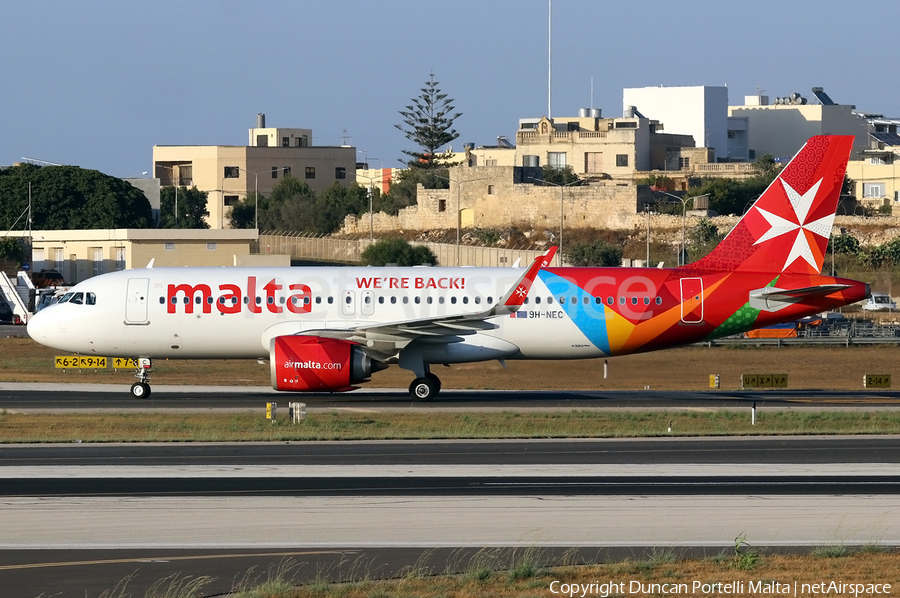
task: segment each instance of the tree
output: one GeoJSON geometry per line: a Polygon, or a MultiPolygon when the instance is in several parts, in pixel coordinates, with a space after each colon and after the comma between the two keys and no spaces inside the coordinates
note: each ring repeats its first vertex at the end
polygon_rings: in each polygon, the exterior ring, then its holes
{"type": "Polygon", "coordinates": [[[251,229],[255,227],[256,223],[256,211],[257,201],[255,193],[251,193],[232,205],[231,211],[229,215],[230,226],[235,229],[251,229]]]}
{"type": "Polygon", "coordinates": [[[543,181],[550,184],[554,184],[558,186],[577,186],[581,184],[580,179],[571,166],[566,166],[562,168],[552,167],[545,165],[542,170],[543,181]]]}
{"type": "Polygon", "coordinates": [[[449,144],[459,136],[453,125],[454,121],[461,116],[461,112],[454,113],[453,99],[439,89],[432,72],[421,91],[421,95],[412,99],[412,104],[399,111],[405,126],[398,124],[394,126],[404,133],[405,137],[420,147],[420,151],[401,150],[412,159],[406,163],[410,168],[432,170],[456,165],[450,160],[450,152],[439,152],[440,148],[449,144]]]}
{"type": "Polygon", "coordinates": [[[20,240],[12,237],[2,237],[0,240],[0,262],[6,261],[15,263],[16,269],[25,263],[27,257],[26,252],[20,240]]]}
{"type": "Polygon", "coordinates": [[[610,267],[617,266],[621,266],[623,254],[622,247],[615,246],[600,239],[590,242],[580,242],[570,243],[565,251],[566,261],[575,266],[605,266],[610,267]]]}
{"type": "Polygon", "coordinates": [[[396,264],[397,266],[436,265],[437,259],[431,250],[424,246],[412,246],[405,240],[401,238],[390,238],[380,240],[366,248],[360,256],[363,264],[373,266],[384,266],[388,264],[396,264]]]}
{"type": "Polygon", "coordinates": [[[208,206],[208,192],[200,191],[195,185],[189,189],[184,186],[178,187],[177,194],[177,219],[175,215],[175,198],[176,192],[174,186],[165,186],[160,189],[160,209],[159,228],[197,229],[210,229],[209,225],[204,218],[209,216],[208,206]]]}
{"type": "Polygon", "coordinates": [[[125,181],[96,171],[70,166],[38,166],[25,164],[0,170],[0,229],[24,229],[28,203],[28,187],[31,183],[32,228],[54,230],[120,228],[149,228],[154,225],[150,204],[143,192],[125,181]]]}

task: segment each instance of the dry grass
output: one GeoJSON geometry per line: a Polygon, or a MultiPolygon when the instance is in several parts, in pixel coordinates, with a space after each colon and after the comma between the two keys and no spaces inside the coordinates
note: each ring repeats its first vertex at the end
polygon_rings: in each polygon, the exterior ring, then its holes
{"type": "Polygon", "coordinates": [[[616,437],[842,434],[900,434],[900,413],[893,411],[838,412],[798,410],[758,411],[757,425],[751,425],[749,407],[742,410],[625,412],[614,411],[462,412],[315,412],[296,425],[283,418],[273,423],[265,420],[264,410],[241,414],[197,413],[177,414],[152,412],[45,414],[25,414],[0,412],[0,443],[52,442],[289,441],[394,439],[594,438],[616,437]]]}
{"type": "MultiPolygon", "coordinates": [[[[886,595],[900,595],[900,554],[872,549],[848,550],[847,555],[839,558],[828,558],[811,555],[760,555],[750,569],[741,569],[734,555],[726,551],[713,559],[680,559],[674,551],[660,551],[645,560],[630,560],[606,564],[552,567],[546,566],[538,550],[533,550],[513,564],[512,569],[494,570],[489,563],[472,562],[463,574],[435,575],[427,568],[416,567],[400,579],[380,581],[365,579],[336,584],[314,580],[294,589],[260,593],[250,589],[234,598],[248,598],[265,595],[269,598],[365,598],[382,597],[386,598],[439,597],[472,598],[487,596],[498,598],[553,597],[549,584],[555,581],[564,584],[592,584],[613,583],[619,585],[607,595],[673,595],[679,592],[655,592],[649,584],[687,584],[687,595],[724,595],[733,596],[786,595],[797,596],[854,595],[852,589],[839,592],[814,591],[802,584],[891,584],[886,595]],[[703,590],[693,587],[695,582],[702,584],[738,582],[732,589],[703,590]]],[[[606,595],[598,586],[586,596],[606,595]]],[[[862,591],[855,595],[876,595],[870,591],[862,591]]]]}
{"type": "MultiPolygon", "coordinates": [[[[661,390],[696,390],[708,388],[709,374],[719,374],[725,390],[738,388],[741,373],[788,373],[790,389],[861,390],[863,374],[891,374],[900,381],[900,362],[895,345],[848,347],[797,346],[785,347],[689,347],[609,359],[609,379],[603,379],[603,360],[564,361],[509,361],[505,370],[497,361],[434,368],[445,389],[640,390],[647,386],[661,390]]],[[[0,382],[65,382],[130,384],[134,380],[132,371],[58,370],[53,367],[53,357],[60,352],[40,346],[29,339],[0,339],[0,382]]],[[[154,364],[153,384],[269,385],[269,367],[250,360],[224,360],[180,361],[156,360],[154,364]]],[[[410,372],[392,367],[374,375],[368,387],[407,388],[412,377],[410,372]]]]}

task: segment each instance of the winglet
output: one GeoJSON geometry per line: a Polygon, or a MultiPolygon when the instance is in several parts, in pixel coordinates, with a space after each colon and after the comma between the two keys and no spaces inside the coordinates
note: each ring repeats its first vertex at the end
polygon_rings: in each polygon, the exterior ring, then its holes
{"type": "Polygon", "coordinates": [[[535,260],[522,276],[510,289],[495,307],[495,312],[506,313],[511,313],[517,310],[524,302],[535,278],[540,270],[546,267],[550,264],[558,249],[558,246],[552,246],[543,254],[535,258],[535,260]]]}
{"type": "Polygon", "coordinates": [[[155,259],[156,258],[151,258],[151,259],[147,266],[145,267],[148,269],[152,269],[154,265],[155,259]]]}

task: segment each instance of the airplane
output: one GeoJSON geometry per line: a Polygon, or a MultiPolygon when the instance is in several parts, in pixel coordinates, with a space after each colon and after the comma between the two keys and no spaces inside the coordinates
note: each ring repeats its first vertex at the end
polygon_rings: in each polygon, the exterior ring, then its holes
{"type": "Polygon", "coordinates": [[[55,304],[37,313],[28,323],[29,336],[45,346],[86,355],[135,357],[138,371],[130,392],[136,399],[149,397],[152,359],[268,359],[273,389],[296,392],[339,392],[353,389],[393,363],[415,375],[408,392],[414,400],[432,400],[442,387],[431,366],[483,361],[588,359],[659,350],[704,341],[788,321],[860,301],[870,295],[869,284],[820,274],[852,144],[853,136],[813,136],[711,253],[696,262],[675,268],[548,267],[557,248],[551,248],[527,267],[292,267],[286,268],[207,267],[141,268],[100,275],[76,284],[55,304]]]}

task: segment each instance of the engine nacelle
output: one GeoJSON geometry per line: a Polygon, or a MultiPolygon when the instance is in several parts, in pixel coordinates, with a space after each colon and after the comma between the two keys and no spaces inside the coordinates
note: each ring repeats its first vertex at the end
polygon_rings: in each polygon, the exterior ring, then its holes
{"type": "Polygon", "coordinates": [[[388,366],[370,358],[355,344],[347,341],[313,336],[276,336],[270,343],[270,362],[272,387],[280,391],[310,392],[321,391],[330,392],[352,390],[352,384],[364,381],[374,372],[388,366]]]}

